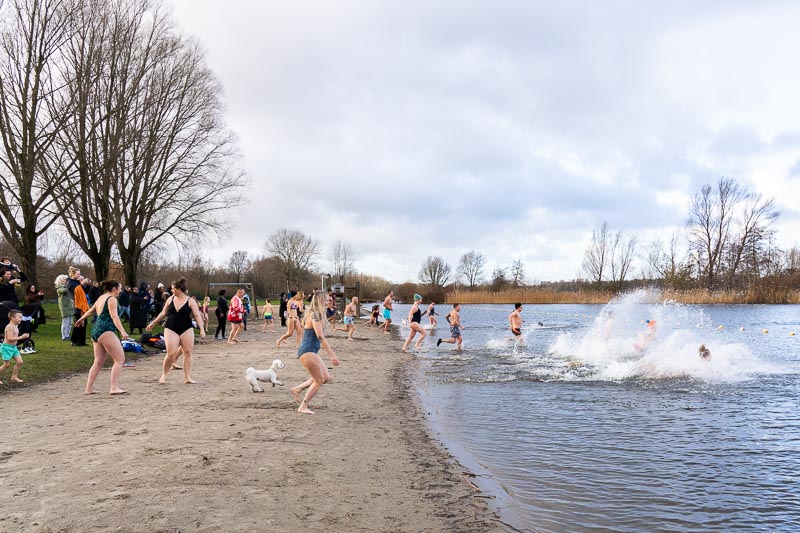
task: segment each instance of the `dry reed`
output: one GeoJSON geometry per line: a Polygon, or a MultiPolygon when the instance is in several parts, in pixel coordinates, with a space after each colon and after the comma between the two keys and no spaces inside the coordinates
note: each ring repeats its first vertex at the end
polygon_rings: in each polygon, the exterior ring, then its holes
{"type": "MultiPolygon", "coordinates": [[[[451,292],[446,295],[445,303],[480,304],[511,304],[518,302],[529,304],[605,304],[618,294],[607,291],[580,290],[576,291],[556,291],[543,288],[527,288],[495,292],[489,291],[451,292]]],[[[710,291],[699,289],[682,291],[670,290],[661,291],[662,299],[687,304],[703,305],[726,304],[800,304],[800,290],[755,287],[747,290],[733,291],[710,291]]]]}

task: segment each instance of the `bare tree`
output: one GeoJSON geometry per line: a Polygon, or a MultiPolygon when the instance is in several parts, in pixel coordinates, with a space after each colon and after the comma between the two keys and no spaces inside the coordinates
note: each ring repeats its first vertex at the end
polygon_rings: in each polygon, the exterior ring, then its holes
{"type": "Polygon", "coordinates": [[[624,282],[628,274],[630,267],[635,256],[635,251],[637,242],[637,238],[622,231],[618,231],[611,239],[610,270],[612,286],[612,290],[618,291],[622,290],[624,282]]]}
{"type": "Polygon", "coordinates": [[[249,258],[249,255],[247,251],[240,250],[233,252],[228,262],[228,267],[234,275],[237,283],[242,282],[242,277],[252,266],[252,262],[249,258]]]}
{"type": "Polygon", "coordinates": [[[482,253],[473,250],[462,255],[457,269],[457,275],[463,278],[470,289],[474,290],[483,280],[483,270],[486,263],[486,259],[482,253]]]}
{"type": "Polygon", "coordinates": [[[722,267],[724,252],[731,239],[731,227],[735,214],[735,209],[746,193],[735,180],[720,177],[716,190],[708,185],[703,186],[700,193],[694,196],[691,204],[687,230],[690,247],[695,254],[703,283],[708,290],[714,289],[722,267]]]}
{"type": "Polygon", "coordinates": [[[75,30],[65,49],[63,67],[68,84],[52,100],[51,109],[67,108],[74,110],[72,119],[61,129],[51,163],[52,167],[61,166],[70,178],[54,184],[64,227],[72,238],[92,261],[98,280],[107,278],[114,243],[117,239],[114,222],[116,216],[112,195],[115,166],[124,150],[123,136],[132,102],[136,94],[137,59],[135,52],[144,17],[150,8],[149,2],[140,0],[118,0],[110,3],[103,0],[81,0],[74,15],[75,30]]]}
{"type": "Polygon", "coordinates": [[[345,277],[354,274],[353,257],[353,252],[351,243],[341,239],[336,239],[331,245],[328,258],[331,262],[333,266],[333,276],[337,279],[344,280],[345,277]]]}
{"type": "Polygon", "coordinates": [[[773,199],[765,199],[759,194],[746,193],[743,200],[742,211],[736,222],[736,232],[731,235],[728,253],[729,261],[727,275],[727,285],[729,289],[733,287],[741,267],[745,263],[749,273],[759,278],[762,262],[772,248],[771,241],[775,232],[773,226],[780,215],[779,211],[775,208],[773,199]]]}
{"type": "Polygon", "coordinates": [[[187,241],[205,240],[213,234],[222,235],[226,230],[224,210],[236,208],[241,201],[240,193],[245,183],[244,175],[237,167],[237,155],[232,134],[224,128],[222,117],[221,88],[206,64],[204,55],[198,43],[184,38],[175,31],[166,10],[158,6],[147,12],[147,16],[135,21],[135,46],[131,51],[136,70],[131,76],[133,95],[125,108],[124,127],[121,143],[126,148],[114,161],[111,197],[114,203],[116,244],[128,283],[135,282],[139,262],[148,249],[158,245],[169,236],[178,247],[187,241]]]}
{"type": "Polygon", "coordinates": [[[606,274],[605,270],[608,262],[608,252],[610,236],[607,222],[604,220],[599,230],[593,230],[591,241],[585,252],[583,262],[583,270],[589,276],[589,280],[600,286],[606,274]]]}
{"type": "Polygon", "coordinates": [[[435,257],[429,256],[423,263],[419,275],[419,280],[424,284],[429,285],[436,289],[444,287],[450,279],[451,271],[451,267],[440,257],[435,257]]]}
{"type": "Polygon", "coordinates": [[[281,228],[270,236],[265,244],[265,250],[280,261],[282,273],[286,281],[287,290],[313,267],[315,259],[319,252],[320,242],[308,236],[298,230],[292,230],[281,228]]]}
{"type": "Polygon", "coordinates": [[[37,258],[38,240],[58,219],[58,211],[51,185],[62,179],[61,169],[54,169],[48,164],[46,155],[52,148],[53,143],[69,112],[67,108],[54,115],[48,112],[47,102],[62,83],[62,78],[57,67],[61,50],[69,34],[70,5],[62,0],[11,0],[0,13],[5,18],[0,37],[0,137],[2,141],[0,160],[0,228],[2,235],[14,248],[21,266],[31,280],[38,285],[37,258]]]}
{"type": "Polygon", "coordinates": [[[517,259],[512,262],[510,269],[510,281],[513,287],[517,288],[525,284],[525,276],[524,265],[520,259],[517,259]]]}

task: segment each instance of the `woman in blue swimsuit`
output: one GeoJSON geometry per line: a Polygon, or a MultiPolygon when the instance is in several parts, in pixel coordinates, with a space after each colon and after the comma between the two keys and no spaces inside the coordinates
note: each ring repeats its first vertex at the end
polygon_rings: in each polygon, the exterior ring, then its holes
{"type": "Polygon", "coordinates": [[[309,407],[309,403],[323,384],[330,382],[330,375],[324,362],[318,354],[319,348],[324,348],[329,355],[333,366],[338,367],[340,363],[334,351],[324,336],[326,297],[324,293],[318,292],[313,297],[308,309],[303,318],[303,337],[297,352],[299,360],[309,373],[311,377],[300,385],[289,389],[300,406],[297,412],[307,414],[315,414],[309,407]],[[300,392],[308,388],[304,398],[300,400],[300,392]]]}
{"type": "Polygon", "coordinates": [[[200,327],[201,338],[205,338],[205,331],[202,326],[203,318],[196,301],[188,296],[185,277],[171,283],[172,295],[165,304],[161,312],[146,328],[148,332],[166,315],[164,337],[167,353],[163,362],[162,374],[159,380],[159,384],[164,384],[168,373],[182,352],[184,359],[183,366],[184,378],[184,383],[189,384],[198,383],[191,378],[192,358],[194,343],[194,331],[192,321],[192,316],[200,327]]]}
{"type": "Polygon", "coordinates": [[[109,280],[101,283],[104,292],[89,310],[75,322],[75,327],[81,327],[86,319],[93,314],[99,315],[91,331],[94,354],[94,363],[90,369],[86,387],[84,394],[89,395],[98,393],[94,388],[94,382],[102,369],[108,355],[112,357],[114,362],[111,371],[111,381],[110,394],[115,395],[128,393],[119,387],[119,380],[125,359],[124,351],[116,333],[120,333],[123,340],[129,339],[127,334],[118,315],[118,302],[117,298],[121,289],[120,283],[115,280],[109,280]]]}

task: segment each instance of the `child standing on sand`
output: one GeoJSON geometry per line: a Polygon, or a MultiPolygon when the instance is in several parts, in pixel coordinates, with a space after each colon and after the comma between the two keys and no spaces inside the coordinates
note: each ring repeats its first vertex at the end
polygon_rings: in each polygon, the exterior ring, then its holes
{"type": "Polygon", "coordinates": [[[276,329],[273,320],[273,308],[268,298],[264,305],[264,316],[263,314],[264,321],[264,325],[261,332],[266,332],[268,324],[272,326],[272,332],[276,329]]]}
{"type": "Polygon", "coordinates": [[[19,370],[23,363],[20,353],[17,347],[17,342],[29,338],[29,333],[19,335],[18,327],[22,319],[22,313],[18,310],[13,310],[8,313],[9,323],[5,329],[4,336],[4,340],[0,348],[0,352],[2,355],[3,363],[0,367],[0,373],[10,366],[12,358],[16,363],[12,370],[11,380],[22,384],[23,380],[18,377],[19,370]]]}

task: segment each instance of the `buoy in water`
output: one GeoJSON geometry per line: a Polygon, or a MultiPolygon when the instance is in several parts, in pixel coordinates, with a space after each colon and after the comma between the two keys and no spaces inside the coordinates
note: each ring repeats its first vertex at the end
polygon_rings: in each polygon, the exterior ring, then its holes
{"type": "Polygon", "coordinates": [[[724,326],[723,325],[719,325],[718,328],[718,330],[724,330],[724,326]]]}
{"type": "Polygon", "coordinates": [[[743,327],[739,327],[739,331],[743,332],[744,330],[745,332],[745,328],[743,327]]]}
{"type": "Polygon", "coordinates": [[[767,334],[768,333],[768,329],[766,328],[765,327],[762,331],[763,334],[767,334]]]}
{"type": "Polygon", "coordinates": [[[789,336],[795,336],[795,332],[794,331],[790,331],[789,334],[789,336]]]}

